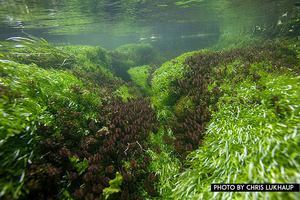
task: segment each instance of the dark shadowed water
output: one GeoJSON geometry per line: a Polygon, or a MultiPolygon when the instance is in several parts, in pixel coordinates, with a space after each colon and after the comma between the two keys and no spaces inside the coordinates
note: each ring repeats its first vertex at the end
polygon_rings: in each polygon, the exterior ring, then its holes
{"type": "Polygon", "coordinates": [[[298,35],[299,26],[299,1],[295,0],[181,0],[164,0],[158,1],[146,0],[33,0],[0,0],[0,40],[13,36],[24,36],[23,31],[38,37],[42,37],[54,43],[98,45],[111,49],[127,43],[149,43],[170,54],[177,54],[187,51],[209,47],[217,43],[219,39],[224,37],[236,39],[251,37],[255,35],[266,35],[270,37],[284,33],[298,35]],[[290,26],[286,23],[291,21],[291,17],[296,23],[290,26]]]}

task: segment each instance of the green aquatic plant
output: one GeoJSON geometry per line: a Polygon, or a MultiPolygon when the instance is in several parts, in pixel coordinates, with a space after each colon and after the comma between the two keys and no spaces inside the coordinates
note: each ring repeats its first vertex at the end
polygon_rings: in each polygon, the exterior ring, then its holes
{"type": "Polygon", "coordinates": [[[102,66],[107,67],[109,62],[110,57],[108,56],[109,52],[106,50],[98,46],[93,46],[75,45],[69,45],[65,46],[61,46],[57,47],[57,48],[76,56],[76,59],[82,63],[86,65],[92,64],[96,64],[102,66]]]}
{"type": "Polygon", "coordinates": [[[190,111],[188,110],[193,110],[195,109],[195,105],[189,96],[184,96],[180,98],[177,102],[175,106],[174,111],[175,115],[179,116],[183,116],[185,112],[190,111]]]}
{"type": "Polygon", "coordinates": [[[136,97],[135,96],[132,92],[132,89],[125,85],[120,86],[115,92],[115,95],[118,97],[122,99],[122,101],[126,102],[131,99],[136,97]]]}
{"type": "MultiPolygon", "coordinates": [[[[76,46],[54,47],[49,44],[40,45],[40,40],[14,38],[7,46],[1,46],[0,63],[0,198],[7,199],[171,199],[229,199],[242,199],[254,196],[249,194],[209,193],[209,187],[212,182],[299,182],[299,157],[296,153],[299,148],[298,130],[299,126],[299,49],[296,44],[276,43],[229,50],[220,52],[208,51],[191,52],[165,63],[157,70],[154,64],[136,67],[135,63],[144,62],[148,57],[135,58],[136,51],[127,46],[113,52],[98,47],[76,46]],[[31,53],[39,51],[57,54],[59,62],[50,56],[49,65],[42,62],[38,54],[31,56],[27,63],[25,58],[14,57],[10,55],[18,47],[8,48],[10,44],[20,41],[28,44],[31,53]],[[127,83],[114,75],[120,66],[124,67],[120,72],[126,70],[131,81],[127,83]],[[75,60],[62,67],[57,64],[70,55],[75,60]],[[137,87],[152,98],[143,98],[137,87]]],[[[267,199],[267,194],[254,194],[267,199]]],[[[287,198],[295,197],[291,193],[287,198]]],[[[284,194],[279,193],[279,199],[284,194]]],[[[270,193],[270,198],[276,197],[270,193]]]]}
{"type": "Polygon", "coordinates": [[[84,158],[83,162],[82,160],[81,162],[80,159],[78,157],[72,156],[69,158],[71,163],[78,173],[80,176],[88,167],[88,160],[84,158]]]}
{"type": "MultiPolygon", "coordinates": [[[[29,65],[21,64],[13,61],[20,61],[16,58],[10,57],[12,61],[1,59],[1,113],[1,130],[6,130],[1,136],[1,178],[1,198],[9,199],[26,198],[51,198],[60,194],[69,199],[73,197],[80,198],[88,192],[88,198],[93,198],[101,195],[102,191],[107,185],[114,170],[122,168],[124,156],[120,156],[120,152],[126,153],[128,161],[132,163],[128,171],[121,171],[124,178],[123,190],[121,195],[125,197],[129,195],[139,196],[140,192],[135,190],[137,183],[145,184],[145,190],[151,195],[156,195],[153,186],[154,176],[148,173],[147,167],[148,157],[142,154],[147,148],[146,142],[147,134],[154,126],[155,116],[147,102],[139,101],[125,103],[111,104],[114,95],[102,90],[106,85],[84,76],[79,76],[74,69],[81,64],[85,66],[79,68],[84,75],[92,72],[96,74],[103,72],[97,71],[97,67],[105,64],[97,62],[98,53],[90,57],[81,55],[69,69],[58,70],[52,67],[48,68],[38,66],[34,63],[29,65]],[[113,145],[115,137],[119,137],[123,133],[122,140],[124,144],[113,145]],[[101,183],[89,184],[92,179],[101,180],[101,183]],[[87,186],[84,190],[78,186],[78,181],[87,186]],[[101,151],[106,157],[102,159],[97,152],[101,151]],[[114,133],[108,136],[105,130],[111,131],[114,133]],[[122,117],[119,116],[120,108],[122,109],[122,117]],[[96,143],[101,150],[94,148],[96,143]],[[96,171],[101,171],[96,175],[92,175],[96,171]],[[101,110],[104,102],[106,108],[101,110]],[[14,165],[14,171],[9,170],[14,165]],[[113,166],[112,161],[118,164],[113,166]],[[102,86],[100,89],[95,84],[102,86]],[[73,145],[79,142],[79,146],[73,145]],[[105,129],[104,124],[109,128],[105,129]]],[[[125,85],[119,95],[126,101],[130,100],[132,88],[125,85]]],[[[73,50],[69,49],[67,55],[73,50]]]]}
{"type": "Polygon", "coordinates": [[[174,187],[172,196],[176,199],[197,199],[202,198],[207,199],[211,198],[218,199],[242,199],[254,197],[271,198],[283,198],[294,199],[296,194],[291,193],[287,194],[261,193],[210,193],[210,183],[231,183],[242,182],[253,183],[276,182],[299,182],[299,174],[296,169],[299,168],[300,159],[295,153],[299,147],[297,144],[300,140],[298,132],[299,118],[299,77],[294,73],[287,70],[274,71],[271,65],[263,63],[251,65],[250,72],[259,74],[260,78],[254,82],[250,75],[232,87],[234,80],[230,79],[231,75],[236,76],[238,72],[234,70],[223,76],[223,80],[220,86],[224,93],[217,103],[218,111],[214,112],[206,133],[204,145],[189,155],[188,160],[190,167],[180,174],[174,187]],[[272,73],[268,72],[268,68],[272,70],[272,73]]]}
{"type": "MultiPolygon", "coordinates": [[[[168,62],[155,71],[152,81],[152,88],[153,90],[152,101],[158,110],[158,117],[161,121],[165,121],[172,129],[176,138],[174,145],[182,158],[190,151],[197,149],[203,139],[203,134],[205,130],[206,124],[210,119],[210,114],[209,107],[216,109],[215,105],[222,93],[222,88],[219,86],[212,88],[207,87],[210,83],[216,81],[212,79],[214,73],[216,80],[223,80],[224,73],[217,66],[225,65],[229,71],[230,64],[238,61],[244,64],[240,67],[238,63],[230,67],[233,72],[235,70],[241,72],[236,76],[232,76],[233,83],[235,84],[242,80],[246,77],[250,75],[249,69],[250,64],[256,62],[265,61],[273,65],[275,69],[281,66],[288,67],[295,70],[298,66],[297,53],[281,43],[277,43],[277,47],[270,43],[266,43],[261,45],[256,45],[247,47],[218,52],[209,51],[193,52],[183,55],[172,62],[168,62]],[[190,102],[185,102],[193,105],[194,109],[186,109],[185,112],[177,112],[181,101],[184,97],[189,97],[190,102]],[[179,59],[182,59],[180,65],[175,61],[179,59]],[[159,107],[159,102],[164,105],[159,107]],[[171,72],[177,72],[173,75],[171,72]],[[184,57],[186,55],[190,56],[184,57]]],[[[259,79],[259,75],[253,73],[251,76],[255,79],[259,79]]]]}
{"type": "Polygon", "coordinates": [[[130,81],[130,76],[127,71],[131,68],[143,65],[154,64],[160,63],[162,59],[163,58],[159,57],[156,51],[151,45],[147,44],[131,44],[127,45],[121,46],[114,50],[109,52],[110,59],[109,60],[109,67],[116,75],[120,77],[124,80],[126,81],[130,81]]]}
{"type": "MultiPolygon", "coordinates": [[[[267,43],[265,45],[242,48],[219,52],[193,52],[183,60],[180,70],[180,75],[167,77],[169,71],[176,69],[176,65],[169,62],[169,68],[164,65],[155,72],[152,80],[153,86],[153,99],[173,99],[167,103],[161,103],[162,107],[158,107],[158,118],[164,113],[168,120],[158,119],[173,131],[169,144],[174,145],[177,152],[177,158],[190,153],[188,160],[180,159],[185,169],[181,171],[164,171],[162,167],[158,167],[159,159],[154,155],[160,155],[167,159],[163,153],[169,151],[156,152],[151,155],[156,159],[153,166],[160,173],[171,173],[161,176],[158,183],[161,197],[168,199],[206,199],[215,198],[219,199],[238,198],[244,199],[246,196],[221,193],[216,194],[210,193],[210,184],[214,182],[223,182],[236,183],[236,181],[252,182],[281,182],[282,176],[272,180],[273,175],[263,180],[259,180],[260,160],[254,156],[246,157],[252,160],[252,169],[258,169],[256,173],[256,179],[243,179],[253,172],[241,170],[249,164],[245,162],[239,166],[239,162],[236,158],[235,152],[239,147],[242,152],[243,145],[248,146],[247,152],[255,152],[256,147],[252,148],[255,141],[247,141],[240,146],[236,146],[237,141],[243,141],[234,137],[241,137],[242,130],[249,131],[248,128],[257,126],[253,134],[253,140],[261,134],[260,140],[267,140],[264,144],[272,146],[282,139],[277,137],[272,141],[267,141],[274,128],[274,124],[269,127],[269,123],[273,123],[276,119],[281,121],[278,126],[282,126],[282,137],[288,137],[287,130],[294,134],[297,129],[298,117],[296,117],[299,92],[298,78],[296,74],[299,70],[299,58],[296,47],[289,47],[280,42],[277,46],[267,43]],[[270,114],[268,124],[259,123],[261,113],[269,113],[270,108],[276,115],[270,114]],[[290,94],[278,94],[274,91],[283,91],[282,87],[293,88],[290,94]],[[236,117],[231,121],[229,113],[236,117]],[[268,136],[264,138],[264,131],[268,132],[268,136]],[[225,147],[220,147],[219,142],[224,143],[225,147]],[[278,84],[271,86],[275,79],[278,84]],[[160,86],[160,90],[155,90],[155,86],[160,86]],[[295,99],[293,103],[288,100],[290,98],[295,99]],[[223,152],[219,154],[214,156],[214,152],[223,152]],[[262,102],[266,103],[266,107],[262,107],[262,102]],[[283,128],[293,126],[290,130],[283,128]],[[244,174],[238,179],[240,172],[244,174]],[[164,187],[163,183],[167,183],[168,187],[164,187]],[[292,115],[294,122],[289,120],[292,115]],[[284,105],[289,101],[291,105],[284,105]],[[198,133],[200,138],[195,139],[198,133]],[[219,165],[230,162],[228,165],[219,165]],[[286,121],[281,125],[282,119],[286,121]],[[237,124],[239,120],[244,123],[237,124]],[[268,91],[267,95],[262,91],[268,91]],[[283,100],[283,105],[279,104],[283,100]],[[230,180],[226,179],[229,175],[230,180]],[[190,144],[194,146],[185,146],[190,144]]],[[[294,182],[298,175],[295,170],[299,164],[296,157],[288,158],[279,162],[288,162],[292,165],[283,165],[288,168],[282,170],[291,172],[290,177],[283,182],[294,182]]],[[[267,149],[264,159],[272,160],[273,156],[269,154],[267,149]]],[[[268,169],[276,168],[271,164],[266,164],[268,169]]],[[[297,141],[290,144],[289,148],[293,148],[297,141]]],[[[286,142],[283,146],[287,146],[290,142],[286,142]]],[[[175,164],[176,168],[181,164],[175,164]]],[[[154,105],[158,105],[153,100],[154,105]]],[[[285,157],[280,155],[280,159],[285,157]]]]}
{"type": "Polygon", "coordinates": [[[183,78],[186,70],[187,65],[185,63],[185,59],[190,56],[196,52],[189,52],[178,57],[170,61],[165,62],[162,66],[155,70],[151,75],[152,79],[151,80],[151,101],[157,111],[157,117],[160,122],[166,123],[174,118],[174,114],[172,110],[173,105],[177,99],[175,94],[175,90],[173,90],[172,85],[175,81],[183,78]]]}
{"type": "Polygon", "coordinates": [[[135,66],[135,64],[133,60],[128,59],[128,58],[126,55],[116,51],[114,51],[110,53],[110,62],[109,67],[110,65],[110,70],[117,76],[121,78],[125,81],[129,81],[130,79],[130,77],[127,71],[129,68],[135,66]]]}
{"type": "Polygon", "coordinates": [[[66,72],[51,70],[45,70],[34,65],[24,65],[13,62],[0,62],[1,72],[1,87],[3,87],[3,95],[1,96],[2,106],[3,120],[1,120],[3,126],[4,126],[1,138],[7,138],[16,134],[26,128],[26,124],[18,126],[15,122],[19,122],[22,124],[27,121],[36,121],[31,119],[35,114],[37,118],[45,119],[45,124],[49,124],[48,120],[54,117],[45,113],[44,117],[38,116],[43,113],[48,106],[48,101],[51,101],[51,98],[55,98],[60,100],[62,105],[65,100],[71,102],[77,100],[76,94],[73,93],[72,88],[76,85],[80,87],[83,83],[74,76],[66,72]],[[25,114],[16,114],[21,111],[25,114]],[[11,122],[5,120],[10,118],[11,122]],[[14,109],[10,108],[14,105],[14,109]],[[51,90],[51,96],[49,93],[51,90]],[[8,97],[12,95],[15,96],[8,97]],[[7,123],[7,125],[3,125],[7,123]]]}
{"type": "Polygon", "coordinates": [[[134,63],[134,66],[139,66],[149,64],[157,64],[161,62],[161,58],[158,53],[156,49],[154,49],[154,47],[149,44],[145,44],[141,43],[143,44],[128,44],[118,47],[115,51],[126,56],[126,57],[134,63]]]}
{"type": "Polygon", "coordinates": [[[152,99],[152,103],[159,109],[166,108],[166,109],[170,106],[172,99],[171,97],[174,92],[173,90],[172,92],[171,84],[175,81],[183,78],[185,73],[186,69],[185,59],[190,56],[196,53],[194,52],[191,52],[184,54],[175,59],[172,60],[165,63],[159,68],[154,72],[151,84],[153,93],[152,99]]]}
{"type": "Polygon", "coordinates": [[[182,165],[174,153],[174,149],[172,143],[174,139],[173,134],[171,130],[165,130],[162,128],[160,128],[157,133],[150,135],[149,141],[153,147],[148,150],[148,155],[149,154],[152,160],[149,167],[152,172],[158,176],[158,180],[155,185],[161,199],[171,199],[173,186],[175,185],[175,177],[179,174],[181,166],[182,165]]]}
{"type": "Polygon", "coordinates": [[[122,185],[123,178],[121,174],[118,171],[115,178],[109,181],[109,187],[105,188],[104,187],[103,194],[105,198],[105,199],[109,199],[110,196],[115,193],[119,193],[121,190],[120,186],[122,185]]]}
{"type": "MultiPolygon", "coordinates": [[[[40,186],[36,187],[37,180],[47,180],[49,184],[49,189],[51,190],[51,181],[60,183],[59,179],[60,169],[51,163],[49,164],[36,165],[36,159],[43,154],[39,146],[41,142],[43,145],[45,140],[63,135],[71,133],[77,135],[74,140],[79,141],[79,138],[95,130],[99,125],[96,119],[98,115],[96,110],[100,109],[102,102],[101,98],[105,99],[109,98],[104,86],[101,88],[95,87],[93,80],[81,77],[76,74],[74,70],[79,62],[86,66],[82,68],[82,74],[89,74],[88,69],[89,65],[95,69],[94,73],[101,75],[102,71],[97,71],[97,69],[92,61],[85,59],[76,58],[77,62],[68,70],[44,69],[34,64],[27,65],[7,60],[1,59],[0,67],[1,75],[1,95],[0,102],[1,122],[0,126],[1,130],[1,168],[0,173],[3,178],[0,182],[1,188],[1,197],[16,199],[27,194],[26,189],[30,190],[29,196],[38,191],[40,186]],[[42,176],[53,176],[53,179],[42,178],[42,176]],[[14,171],[9,170],[14,165],[14,171]]],[[[82,157],[83,162],[73,163],[74,167],[79,174],[84,172],[87,166],[87,161],[82,157]]],[[[62,149],[58,148],[54,155],[66,155],[71,150],[65,149],[63,141],[62,149]]],[[[53,195],[58,188],[53,187],[51,192],[43,190],[46,196],[53,195]]],[[[69,164],[62,162],[61,167],[65,167],[69,164]]],[[[12,57],[9,58],[19,62],[19,59],[12,57]]],[[[116,79],[111,75],[112,78],[108,77],[112,82],[116,79]]],[[[60,189],[67,189],[62,185],[60,189]]],[[[51,51],[52,46],[46,50],[51,51]]],[[[38,48],[32,48],[35,52],[38,48]]],[[[6,51],[3,56],[7,56],[6,51]]],[[[45,151],[46,156],[49,152],[45,151]]]]}
{"type": "Polygon", "coordinates": [[[35,38],[24,38],[16,37],[14,38],[10,38],[6,41],[1,43],[3,44],[0,48],[0,52],[3,52],[2,59],[5,60],[11,60],[19,63],[28,64],[36,64],[40,67],[45,68],[57,68],[65,70],[69,70],[80,79],[87,83],[100,84],[102,90],[115,90],[122,82],[120,79],[114,76],[111,70],[111,56],[109,52],[100,47],[79,46],[64,46],[55,47],[43,39],[35,38]]]}
{"type": "Polygon", "coordinates": [[[72,67],[71,72],[86,83],[90,83],[91,82],[95,84],[99,85],[101,90],[111,92],[117,89],[123,83],[121,79],[114,76],[113,71],[111,71],[111,57],[108,51],[100,47],[96,47],[76,45],[77,46],[64,46],[59,48],[71,54],[76,56],[77,63],[72,67]]]}
{"type": "Polygon", "coordinates": [[[72,119],[79,128],[75,131],[79,134],[86,134],[87,121],[93,120],[96,117],[94,109],[101,104],[100,93],[96,89],[88,90],[80,80],[70,73],[64,71],[48,70],[32,65],[25,65],[10,61],[5,61],[1,60],[0,64],[1,78],[0,76],[1,86],[0,108],[1,150],[1,166],[0,173],[3,178],[0,182],[1,188],[1,196],[5,195],[6,197],[17,198],[22,194],[24,181],[27,175],[26,168],[39,154],[37,150],[37,146],[41,139],[45,136],[41,127],[47,127],[51,126],[55,129],[45,137],[51,137],[60,132],[66,124],[65,122],[72,119]],[[66,108],[70,109],[67,113],[63,110],[66,108]],[[11,166],[14,166],[14,171],[11,171],[11,166]]]}
{"type": "Polygon", "coordinates": [[[150,66],[146,65],[144,66],[134,67],[129,69],[128,72],[130,76],[132,81],[139,87],[141,88],[141,90],[147,94],[150,94],[151,90],[150,85],[148,83],[148,78],[150,74],[150,66]]]}
{"type": "Polygon", "coordinates": [[[49,44],[46,40],[32,37],[28,38],[18,37],[11,37],[5,41],[0,43],[0,50],[3,54],[1,59],[9,60],[13,60],[20,63],[25,64],[35,64],[41,67],[46,68],[58,68],[62,69],[71,68],[75,64],[76,60],[74,55],[65,52],[49,44]]]}

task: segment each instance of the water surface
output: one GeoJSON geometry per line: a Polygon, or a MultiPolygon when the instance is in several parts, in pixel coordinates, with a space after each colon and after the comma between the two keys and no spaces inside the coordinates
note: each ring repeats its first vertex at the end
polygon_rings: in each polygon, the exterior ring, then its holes
{"type": "MultiPolygon", "coordinates": [[[[24,36],[23,31],[48,40],[55,43],[72,44],[99,45],[111,49],[127,43],[150,43],[157,47],[161,50],[173,54],[179,54],[183,52],[208,47],[217,43],[222,36],[233,37],[248,35],[263,34],[271,36],[281,31],[283,24],[293,18],[299,18],[299,9],[297,0],[184,0],[180,1],[172,0],[151,1],[147,0],[59,0],[0,0],[0,38],[4,39],[13,36],[24,36]]],[[[299,26],[291,30],[283,30],[298,34],[299,26]]]]}

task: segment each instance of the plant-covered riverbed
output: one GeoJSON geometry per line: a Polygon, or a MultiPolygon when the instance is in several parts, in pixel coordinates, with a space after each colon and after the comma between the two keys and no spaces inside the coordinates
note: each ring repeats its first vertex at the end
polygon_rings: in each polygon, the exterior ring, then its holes
{"type": "Polygon", "coordinates": [[[11,38],[1,43],[0,60],[0,150],[0,199],[213,199],[242,199],[255,197],[259,198],[292,199],[296,198],[297,193],[210,193],[210,183],[272,183],[279,182],[290,183],[299,182],[299,156],[300,92],[299,67],[300,63],[299,41],[288,41],[266,42],[223,51],[204,50],[187,53],[160,65],[164,59],[157,54],[151,45],[128,45],[115,50],[106,50],[100,47],[80,46],[53,46],[44,40],[33,38],[11,38]]]}
{"type": "Polygon", "coordinates": [[[0,199],[7,200],[203,200],[218,199],[222,200],[267,199],[289,200],[300,199],[299,192],[241,192],[214,192],[211,185],[227,184],[252,184],[258,188],[265,183],[269,190],[279,188],[273,183],[291,184],[300,183],[300,75],[300,0],[162,0],[158,1],[144,0],[37,0],[0,0],[0,199]]]}

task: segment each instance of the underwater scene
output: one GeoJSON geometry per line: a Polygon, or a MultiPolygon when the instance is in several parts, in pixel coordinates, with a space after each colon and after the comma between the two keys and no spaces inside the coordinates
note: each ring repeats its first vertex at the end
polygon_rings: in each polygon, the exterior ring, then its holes
{"type": "Polygon", "coordinates": [[[288,200],[300,199],[299,187],[300,177],[300,0],[67,0],[0,0],[0,199],[7,200],[206,200],[216,199],[229,200],[263,199],[288,200]],[[289,185],[261,189],[257,187],[241,191],[224,189],[227,184],[262,184],[293,184],[296,188],[289,190],[289,185]],[[213,184],[225,184],[222,191],[213,192],[213,184]]]}

